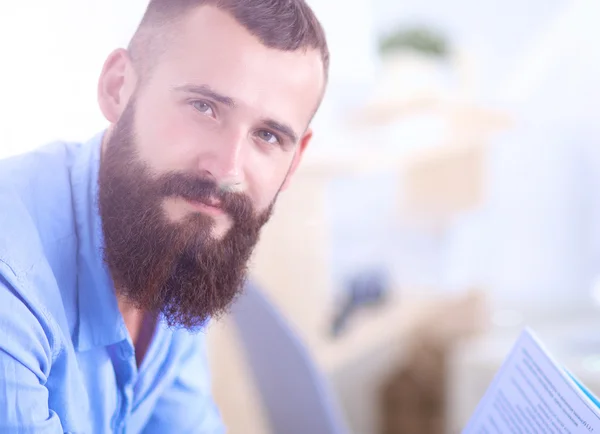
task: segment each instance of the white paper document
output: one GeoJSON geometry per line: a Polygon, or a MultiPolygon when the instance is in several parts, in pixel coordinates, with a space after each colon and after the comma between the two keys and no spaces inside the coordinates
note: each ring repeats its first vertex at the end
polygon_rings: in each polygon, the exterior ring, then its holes
{"type": "Polygon", "coordinates": [[[505,434],[520,433],[559,434],[600,433],[600,410],[594,402],[594,396],[588,397],[566,371],[553,361],[551,357],[530,330],[525,330],[521,335],[483,397],[471,419],[462,434],[505,434]]]}

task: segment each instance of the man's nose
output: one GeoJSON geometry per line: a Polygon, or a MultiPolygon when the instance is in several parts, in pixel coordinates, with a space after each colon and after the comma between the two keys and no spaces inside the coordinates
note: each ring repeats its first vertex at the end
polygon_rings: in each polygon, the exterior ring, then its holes
{"type": "Polygon", "coordinates": [[[206,173],[220,185],[227,187],[232,186],[238,186],[243,183],[243,162],[246,149],[249,144],[246,136],[240,133],[235,134],[229,134],[225,137],[221,137],[215,140],[209,147],[208,151],[202,154],[198,162],[200,171],[206,173]]]}

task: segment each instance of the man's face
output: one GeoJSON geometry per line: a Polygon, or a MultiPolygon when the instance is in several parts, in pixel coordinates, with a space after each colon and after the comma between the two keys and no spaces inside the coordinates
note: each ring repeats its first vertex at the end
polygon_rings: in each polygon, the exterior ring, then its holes
{"type": "MultiPolygon", "coordinates": [[[[155,173],[180,172],[211,178],[224,190],[243,192],[251,201],[256,211],[264,211],[270,204],[300,157],[308,124],[318,104],[324,84],[321,60],[317,52],[284,52],[265,47],[226,13],[210,7],[200,7],[177,25],[179,29],[139,94],[135,123],[139,156],[155,173]]],[[[214,220],[214,237],[222,237],[231,225],[230,216],[207,203],[193,203],[177,196],[164,201],[162,205],[172,222],[194,213],[210,214],[214,220]]]]}
{"type": "Polygon", "coordinates": [[[230,16],[214,8],[202,7],[189,14],[179,25],[175,35],[147,78],[142,82],[125,73],[119,86],[120,112],[104,147],[100,173],[100,207],[105,239],[105,257],[118,290],[140,308],[162,311],[171,323],[191,327],[199,325],[210,316],[219,314],[227,307],[241,288],[251,252],[258,239],[260,229],[267,221],[277,195],[295,170],[310,136],[307,132],[308,124],[319,102],[324,84],[322,65],[319,54],[312,51],[284,52],[265,47],[230,16]]]}

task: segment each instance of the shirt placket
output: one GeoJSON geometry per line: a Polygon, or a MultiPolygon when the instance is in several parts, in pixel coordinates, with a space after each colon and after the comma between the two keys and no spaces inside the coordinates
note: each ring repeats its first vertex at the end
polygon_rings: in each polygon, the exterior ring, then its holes
{"type": "Polygon", "coordinates": [[[123,340],[115,345],[111,355],[116,376],[118,396],[117,406],[113,420],[113,432],[116,434],[125,434],[126,430],[127,420],[131,412],[133,399],[133,391],[135,382],[137,375],[137,365],[135,359],[135,352],[133,346],[129,340],[123,340]]]}

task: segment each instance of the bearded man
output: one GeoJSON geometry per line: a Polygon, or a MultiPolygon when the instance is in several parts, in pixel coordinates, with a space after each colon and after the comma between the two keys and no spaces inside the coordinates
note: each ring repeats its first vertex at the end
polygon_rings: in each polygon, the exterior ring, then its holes
{"type": "Polygon", "coordinates": [[[324,31],[304,0],[152,0],[127,49],[116,49],[106,60],[99,79],[98,102],[109,126],[85,143],[54,143],[0,162],[0,433],[222,433],[224,429],[212,399],[202,331],[210,319],[222,315],[242,289],[250,256],[279,193],[287,187],[311,138],[310,122],[320,104],[326,87],[329,57],[324,31]]]}

